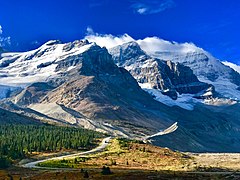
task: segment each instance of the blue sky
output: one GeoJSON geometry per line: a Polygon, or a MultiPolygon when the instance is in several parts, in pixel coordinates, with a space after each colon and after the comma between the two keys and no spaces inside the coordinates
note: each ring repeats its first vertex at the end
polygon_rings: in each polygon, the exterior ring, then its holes
{"type": "Polygon", "coordinates": [[[238,0],[203,0],[199,1],[187,0],[123,0],[119,1],[115,0],[45,0],[38,1],[32,0],[5,0],[0,2],[0,39],[0,43],[9,44],[9,36],[11,40],[11,45],[5,47],[14,51],[22,51],[32,49],[51,39],[59,39],[63,41],[70,41],[83,38],[86,34],[87,27],[91,27],[96,32],[103,34],[121,35],[127,33],[135,39],[145,38],[151,36],[156,36],[167,40],[181,42],[192,42],[208,51],[218,58],[240,64],[240,20],[240,4],[238,0]]]}

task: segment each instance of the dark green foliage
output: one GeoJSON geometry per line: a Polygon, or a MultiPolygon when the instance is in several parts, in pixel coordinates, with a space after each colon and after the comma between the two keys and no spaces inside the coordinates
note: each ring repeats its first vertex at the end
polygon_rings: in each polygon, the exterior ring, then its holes
{"type": "Polygon", "coordinates": [[[124,148],[129,147],[129,142],[130,144],[131,140],[124,138],[118,138],[119,144],[121,148],[124,148]]]}
{"type": "Polygon", "coordinates": [[[10,163],[10,161],[8,160],[9,159],[3,156],[0,156],[0,169],[4,169],[9,167],[10,163]]]}
{"type": "Polygon", "coordinates": [[[34,125],[0,125],[0,156],[8,157],[12,159],[20,159],[24,157],[28,154],[32,152],[54,151],[58,151],[62,149],[70,149],[89,148],[91,147],[93,142],[94,138],[102,136],[99,133],[92,131],[79,128],[66,127],[62,127],[46,125],[42,125],[38,126],[34,125]]]}
{"type": "Polygon", "coordinates": [[[109,167],[107,167],[103,166],[102,169],[101,173],[104,175],[108,175],[113,173],[111,172],[109,167]]]}

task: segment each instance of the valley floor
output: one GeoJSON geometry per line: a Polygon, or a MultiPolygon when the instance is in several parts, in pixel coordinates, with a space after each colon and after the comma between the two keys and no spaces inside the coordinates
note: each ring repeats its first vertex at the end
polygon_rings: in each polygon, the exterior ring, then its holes
{"type": "Polygon", "coordinates": [[[240,153],[186,153],[190,156],[193,157],[192,166],[194,166],[200,171],[207,171],[205,170],[212,171],[240,171],[240,153]]]}
{"type": "Polygon", "coordinates": [[[240,179],[240,153],[186,153],[176,152],[166,148],[162,148],[143,143],[139,141],[131,141],[124,139],[112,139],[104,151],[86,155],[74,156],[68,158],[45,161],[39,164],[44,169],[14,167],[4,170],[0,170],[0,180],[7,179],[37,179],[51,179],[72,179],[84,179],[84,176],[88,175],[89,179],[160,179],[240,179]],[[103,166],[109,167],[111,172],[107,175],[103,175],[103,166]]]}

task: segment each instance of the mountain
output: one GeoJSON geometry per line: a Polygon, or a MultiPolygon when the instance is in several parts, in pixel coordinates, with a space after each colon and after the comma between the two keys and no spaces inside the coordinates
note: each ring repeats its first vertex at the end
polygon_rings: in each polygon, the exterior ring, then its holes
{"type": "Polygon", "coordinates": [[[35,125],[42,124],[39,120],[29,117],[19,114],[8,111],[4,109],[0,108],[0,124],[31,124],[35,125]]]}
{"type": "Polygon", "coordinates": [[[83,52],[94,44],[89,44],[85,46],[86,41],[76,41],[70,44],[61,44],[61,41],[53,40],[55,41],[50,41],[46,43],[37,49],[28,52],[18,53],[5,53],[1,54],[0,65],[1,71],[1,75],[0,84],[5,85],[23,87],[31,84],[35,82],[44,82],[49,80],[61,74],[61,72],[56,72],[55,69],[57,66],[59,61],[69,56],[73,55],[77,53],[83,52]]]}
{"type": "Polygon", "coordinates": [[[122,67],[127,63],[126,67],[134,67],[127,70],[115,64],[116,58],[110,55],[106,48],[102,48],[95,43],[90,43],[84,39],[68,43],[62,43],[58,41],[50,41],[35,50],[18,53],[3,53],[0,60],[1,68],[0,85],[5,86],[19,88],[19,90],[9,90],[12,94],[5,94],[5,98],[1,100],[0,105],[7,113],[13,113],[31,119],[54,124],[68,125],[96,130],[118,136],[133,138],[143,138],[147,135],[152,135],[178,121],[179,128],[170,134],[154,138],[153,144],[170,147],[177,150],[201,152],[206,151],[216,152],[225,151],[237,152],[240,146],[239,121],[239,103],[227,106],[215,106],[204,104],[200,100],[192,97],[201,95],[215,91],[211,85],[199,81],[190,68],[181,64],[150,57],[137,44],[132,43],[129,50],[121,52],[124,58],[120,58],[117,63],[122,63],[122,67]],[[157,102],[152,95],[140,88],[138,80],[155,84],[157,89],[151,87],[155,94],[159,93],[157,102]],[[170,98],[172,103],[180,100],[182,106],[188,107],[195,103],[194,108],[187,110],[174,105],[168,106],[158,101],[165,97],[170,98]],[[177,93],[177,100],[172,100],[169,96],[161,94],[172,91],[177,93]],[[188,104],[181,100],[187,97],[189,98],[188,104]],[[190,91],[194,94],[184,94],[190,91]],[[160,78],[154,80],[155,75],[160,78]],[[198,85],[204,87],[202,90],[198,85]],[[209,88],[213,89],[206,92],[209,88]]]}
{"type": "Polygon", "coordinates": [[[170,60],[175,63],[180,63],[191,68],[200,81],[210,84],[214,86],[216,91],[221,98],[229,98],[233,99],[240,100],[240,93],[239,89],[240,83],[240,74],[233,69],[228,66],[224,65],[221,61],[215,58],[209,53],[201,48],[198,47],[192,44],[187,46],[185,43],[181,47],[179,44],[175,43],[168,42],[168,46],[164,47],[162,50],[161,47],[162,46],[156,47],[152,50],[149,49],[150,45],[151,44],[147,43],[139,42],[141,48],[145,51],[152,57],[159,58],[165,60],[170,60]]]}
{"type": "Polygon", "coordinates": [[[240,73],[240,66],[233,63],[227,61],[223,61],[222,63],[227,66],[228,66],[233,69],[237,72],[240,73]]]}
{"type": "Polygon", "coordinates": [[[49,41],[37,49],[28,52],[18,53],[6,53],[2,54],[1,64],[1,71],[4,75],[0,80],[1,84],[23,88],[22,92],[8,99],[15,105],[9,104],[8,109],[18,112],[24,110],[21,108],[27,108],[27,114],[34,114],[34,111],[28,112],[29,108],[41,114],[41,119],[44,115],[55,120],[67,112],[68,117],[72,116],[76,119],[66,118],[66,122],[73,124],[84,125],[78,119],[77,113],[80,113],[84,122],[88,123],[90,118],[100,122],[96,128],[103,126],[105,130],[107,123],[126,128],[129,132],[131,125],[140,131],[144,130],[148,133],[167,126],[173,122],[169,120],[163,122],[159,109],[167,109],[167,107],[154,101],[151,96],[140,88],[134,78],[123,68],[116,66],[107,50],[87,41],[77,41],[70,43],[62,43],[58,41],[49,41]],[[48,112],[43,108],[50,107],[52,112],[48,112]],[[54,109],[60,109],[54,113],[54,109]],[[16,109],[19,105],[20,110],[16,109]]]}
{"type": "Polygon", "coordinates": [[[110,54],[112,55],[115,62],[118,66],[123,67],[128,70],[137,81],[142,88],[148,89],[147,91],[151,93],[155,96],[159,96],[152,91],[159,90],[163,95],[167,95],[174,100],[177,100],[179,94],[192,94],[196,97],[202,99],[211,98],[214,93],[214,87],[211,85],[206,83],[200,82],[196,76],[190,68],[179,63],[174,63],[170,61],[166,61],[155,58],[153,58],[145,53],[140,47],[137,42],[129,42],[109,49],[110,54]]]}
{"type": "Polygon", "coordinates": [[[174,119],[178,119],[180,126],[176,132],[154,138],[154,144],[159,146],[166,147],[183,151],[208,152],[239,152],[240,145],[239,140],[240,114],[240,104],[239,103],[229,106],[216,106],[199,104],[195,105],[194,110],[188,112],[178,109],[182,112],[175,114],[174,119]]]}

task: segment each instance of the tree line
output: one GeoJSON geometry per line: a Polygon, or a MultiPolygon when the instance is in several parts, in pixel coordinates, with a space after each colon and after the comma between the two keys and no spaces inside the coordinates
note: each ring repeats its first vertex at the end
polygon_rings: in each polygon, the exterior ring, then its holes
{"type": "Polygon", "coordinates": [[[80,148],[89,148],[93,146],[93,142],[95,138],[102,136],[102,134],[93,131],[80,128],[66,127],[53,126],[47,125],[14,125],[0,125],[0,158],[5,157],[9,158],[13,160],[16,159],[20,159],[25,157],[33,152],[45,152],[58,151],[64,149],[73,149],[77,150],[80,148]]]}

